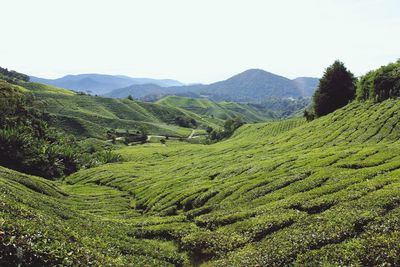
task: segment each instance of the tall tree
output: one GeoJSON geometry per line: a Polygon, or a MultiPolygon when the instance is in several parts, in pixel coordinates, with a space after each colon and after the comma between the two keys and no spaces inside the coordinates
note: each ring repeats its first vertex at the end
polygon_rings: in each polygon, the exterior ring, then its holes
{"type": "Polygon", "coordinates": [[[314,94],[313,98],[315,115],[318,117],[323,116],[332,112],[346,105],[355,98],[355,82],[356,80],[354,76],[351,72],[347,70],[342,61],[336,60],[333,64],[326,69],[322,78],[320,79],[318,87],[314,94]]]}

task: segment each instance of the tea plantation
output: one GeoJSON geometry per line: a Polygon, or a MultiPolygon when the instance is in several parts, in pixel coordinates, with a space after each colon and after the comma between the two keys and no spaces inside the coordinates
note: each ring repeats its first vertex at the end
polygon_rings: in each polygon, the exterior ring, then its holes
{"type": "Polygon", "coordinates": [[[116,99],[80,94],[64,89],[38,83],[24,82],[19,82],[20,87],[32,93],[38,101],[42,101],[43,109],[49,114],[51,125],[66,132],[77,136],[81,138],[92,137],[101,139],[105,139],[107,130],[111,129],[136,131],[139,130],[156,135],[167,135],[184,137],[188,137],[192,130],[181,126],[176,123],[176,119],[180,118],[188,121],[195,120],[198,128],[206,129],[209,125],[214,128],[218,128],[223,125],[223,121],[206,116],[201,116],[189,111],[183,111],[178,108],[126,99],[116,99]]]}
{"type": "Polygon", "coordinates": [[[214,102],[205,98],[201,98],[197,99],[179,96],[166,96],[155,103],[171,107],[178,108],[184,112],[188,111],[192,112],[196,114],[203,115],[221,120],[233,119],[236,117],[240,117],[243,121],[248,122],[255,122],[266,121],[274,119],[278,116],[271,111],[270,110],[261,112],[250,105],[246,104],[231,102],[214,102]]]}
{"type": "Polygon", "coordinates": [[[400,266],[400,122],[400,100],[387,100],[381,103],[354,102],[331,114],[311,122],[295,119],[266,123],[244,125],[228,140],[211,145],[199,145],[169,141],[165,145],[153,144],[123,148],[118,151],[125,161],[79,171],[57,182],[23,174],[4,168],[0,168],[0,250],[5,252],[0,259],[0,265],[15,264],[58,265],[171,266],[400,266]]]}

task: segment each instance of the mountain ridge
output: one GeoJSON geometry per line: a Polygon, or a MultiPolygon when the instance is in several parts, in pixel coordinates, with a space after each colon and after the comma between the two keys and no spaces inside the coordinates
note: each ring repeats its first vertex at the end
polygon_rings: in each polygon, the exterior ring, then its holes
{"type": "Polygon", "coordinates": [[[318,79],[310,77],[300,77],[292,80],[282,76],[260,69],[248,69],[227,79],[209,84],[201,84],[181,86],[162,87],[155,85],[131,85],[127,87],[116,89],[106,94],[107,97],[123,98],[131,95],[136,98],[145,98],[151,95],[161,97],[167,95],[175,95],[188,96],[188,94],[195,95],[199,97],[207,97],[214,101],[251,102],[259,102],[268,97],[289,98],[310,98],[318,83],[318,79]]]}
{"type": "Polygon", "coordinates": [[[114,75],[91,73],[87,73],[85,74],[79,74],[75,75],[71,74],[58,78],[54,79],[48,79],[30,76],[31,82],[36,82],[72,90],[77,91],[91,91],[91,93],[101,95],[116,89],[134,84],[144,84],[153,83],[159,85],[160,87],[175,86],[180,86],[184,84],[176,80],[168,79],[137,78],[134,78],[123,75],[114,75]]]}

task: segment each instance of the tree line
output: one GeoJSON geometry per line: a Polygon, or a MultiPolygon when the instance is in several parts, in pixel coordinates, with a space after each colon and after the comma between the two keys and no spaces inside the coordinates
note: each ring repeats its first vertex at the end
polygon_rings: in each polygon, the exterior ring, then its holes
{"type": "Polygon", "coordinates": [[[12,70],[7,70],[9,69],[5,68],[0,67],[0,78],[9,82],[22,81],[28,82],[30,79],[30,77],[28,75],[17,72],[12,70]]]}
{"type": "Polygon", "coordinates": [[[333,64],[326,69],[313,96],[312,106],[304,111],[304,117],[309,120],[326,115],[346,105],[350,102],[356,99],[360,101],[364,101],[369,100],[377,102],[383,101],[390,98],[400,97],[400,60],[381,67],[376,70],[371,71],[357,79],[345,66],[343,62],[336,60],[333,64]]]}

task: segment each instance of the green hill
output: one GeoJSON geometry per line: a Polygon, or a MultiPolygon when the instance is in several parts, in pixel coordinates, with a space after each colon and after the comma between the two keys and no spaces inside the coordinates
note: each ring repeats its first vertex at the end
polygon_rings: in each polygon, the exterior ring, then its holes
{"type": "Polygon", "coordinates": [[[78,172],[66,178],[64,182],[52,182],[0,168],[0,210],[1,248],[10,255],[0,259],[1,266],[13,261],[42,265],[68,265],[157,266],[186,266],[190,265],[221,266],[356,266],[399,265],[400,240],[400,112],[400,100],[387,100],[381,103],[355,102],[326,116],[308,123],[300,119],[244,125],[229,140],[208,146],[169,142],[166,146],[155,144],[124,148],[119,151],[126,162],[110,164],[78,172]]]}
{"type": "Polygon", "coordinates": [[[22,83],[21,81],[20,85],[32,92],[36,98],[44,103],[44,109],[49,112],[51,124],[70,133],[83,137],[94,137],[104,139],[106,135],[106,131],[111,128],[126,130],[144,130],[150,134],[163,135],[172,135],[186,137],[190,135],[191,129],[178,126],[175,120],[179,117],[188,120],[194,119],[200,128],[205,128],[208,126],[217,127],[223,123],[221,121],[187,112],[181,110],[174,107],[125,99],[114,99],[80,94],[67,90],[51,86],[38,83],[22,83]]]}
{"type": "Polygon", "coordinates": [[[240,117],[243,121],[248,122],[256,122],[270,120],[275,118],[275,114],[272,112],[268,112],[262,113],[257,110],[249,105],[231,102],[219,102],[219,103],[203,98],[192,98],[177,96],[167,96],[156,102],[158,104],[171,107],[176,107],[204,116],[212,117],[217,119],[224,120],[231,119],[235,117],[240,117]]]}

